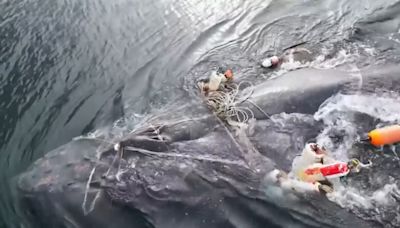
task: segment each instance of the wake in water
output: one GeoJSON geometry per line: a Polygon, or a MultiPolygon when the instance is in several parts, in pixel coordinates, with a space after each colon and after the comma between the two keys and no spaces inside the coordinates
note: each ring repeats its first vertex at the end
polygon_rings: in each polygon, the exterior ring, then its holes
{"type": "Polygon", "coordinates": [[[300,58],[297,56],[295,51],[288,52],[285,56],[285,61],[283,61],[278,70],[272,72],[271,78],[275,78],[280,76],[290,71],[291,71],[303,68],[330,69],[341,67],[345,67],[346,71],[351,73],[352,75],[360,78],[360,83],[362,83],[361,79],[361,75],[359,73],[359,69],[356,64],[360,58],[370,58],[376,56],[376,50],[372,48],[367,45],[355,45],[354,47],[350,47],[342,48],[338,49],[337,47],[323,47],[318,50],[312,50],[305,49],[310,56],[306,58],[302,57],[300,58]]]}

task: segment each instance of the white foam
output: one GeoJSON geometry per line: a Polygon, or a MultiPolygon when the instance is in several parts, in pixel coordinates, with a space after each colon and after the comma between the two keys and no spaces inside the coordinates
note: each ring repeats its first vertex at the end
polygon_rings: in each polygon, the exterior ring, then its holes
{"type": "Polygon", "coordinates": [[[394,34],[392,34],[389,36],[389,40],[391,40],[397,43],[400,43],[400,40],[396,37],[394,37],[394,34]]]}
{"type": "Polygon", "coordinates": [[[317,56],[314,61],[302,63],[298,61],[295,61],[292,54],[288,54],[288,61],[281,64],[279,71],[274,72],[271,78],[275,78],[280,76],[286,73],[297,69],[309,67],[319,69],[331,69],[339,66],[345,64],[350,64],[359,58],[361,56],[357,53],[350,53],[344,49],[340,50],[333,58],[326,59],[326,57],[329,53],[329,49],[323,48],[321,50],[321,54],[317,56]]]}
{"type": "MultiPolygon", "coordinates": [[[[332,97],[322,104],[318,111],[314,115],[315,119],[323,122],[325,126],[324,129],[317,138],[317,142],[327,148],[334,154],[336,158],[348,158],[348,153],[357,137],[357,126],[354,118],[356,113],[363,114],[388,122],[400,122],[400,99],[398,93],[387,92],[382,94],[364,95],[359,94],[349,95],[338,94],[332,97]],[[342,132],[343,140],[335,149],[335,144],[328,135],[331,130],[342,132]]],[[[328,199],[336,203],[342,207],[352,210],[367,217],[374,215],[378,220],[385,217],[386,213],[393,212],[392,208],[396,206],[396,201],[400,196],[400,192],[394,180],[373,192],[369,192],[364,189],[358,189],[354,187],[339,185],[334,186],[335,192],[327,194],[328,199]]]]}
{"type": "Polygon", "coordinates": [[[333,58],[327,59],[324,58],[326,57],[319,56],[315,61],[311,62],[310,66],[319,69],[331,69],[336,67],[345,63],[347,64],[353,62],[360,56],[356,53],[350,53],[342,48],[333,58]]]}
{"type": "Polygon", "coordinates": [[[375,48],[367,47],[365,45],[364,50],[367,54],[368,54],[372,56],[375,56],[377,53],[375,48]]]}
{"type": "Polygon", "coordinates": [[[365,210],[370,209],[377,209],[376,211],[383,214],[385,206],[396,205],[396,201],[390,196],[395,195],[399,195],[400,191],[396,184],[392,183],[393,184],[387,184],[381,188],[374,192],[368,194],[359,190],[355,188],[350,187],[344,188],[335,188],[335,192],[327,194],[328,199],[336,203],[342,207],[352,209],[361,209],[365,210]]]}
{"type": "Polygon", "coordinates": [[[370,201],[369,197],[367,197],[359,191],[357,189],[349,187],[346,188],[342,187],[336,187],[334,192],[327,194],[327,198],[333,202],[337,203],[340,206],[344,208],[354,209],[355,208],[359,208],[368,209],[372,208],[372,204],[370,201]]]}
{"type": "Polygon", "coordinates": [[[302,68],[309,67],[311,63],[309,62],[302,63],[298,61],[294,61],[293,55],[291,53],[288,57],[288,61],[282,63],[278,71],[274,72],[271,78],[275,78],[284,74],[290,71],[302,68]]]}
{"type": "Polygon", "coordinates": [[[362,95],[358,94],[352,95],[348,95],[338,94],[332,97],[322,104],[319,110],[314,115],[315,119],[324,123],[325,127],[321,133],[317,137],[317,142],[330,150],[335,158],[342,160],[348,158],[348,152],[351,148],[354,142],[359,137],[357,131],[357,126],[354,122],[354,113],[361,113],[388,122],[400,122],[400,99],[388,93],[387,94],[375,95],[362,95]],[[335,148],[334,143],[328,134],[333,131],[336,132],[340,132],[343,139],[342,143],[335,148]]]}
{"type": "Polygon", "coordinates": [[[356,112],[363,113],[382,120],[390,122],[396,121],[400,121],[400,99],[397,94],[385,93],[387,94],[371,95],[362,95],[358,94],[354,95],[345,95],[339,94],[333,97],[325,102],[314,116],[318,120],[330,121],[332,124],[333,118],[337,118],[337,116],[332,116],[332,113],[339,111],[346,112],[344,113],[352,112],[356,112]]]}
{"type": "Polygon", "coordinates": [[[389,205],[396,204],[396,201],[391,197],[389,197],[394,195],[398,197],[400,195],[400,191],[398,187],[395,183],[390,183],[392,184],[387,184],[382,188],[374,192],[370,198],[372,199],[375,204],[383,206],[389,205]]]}

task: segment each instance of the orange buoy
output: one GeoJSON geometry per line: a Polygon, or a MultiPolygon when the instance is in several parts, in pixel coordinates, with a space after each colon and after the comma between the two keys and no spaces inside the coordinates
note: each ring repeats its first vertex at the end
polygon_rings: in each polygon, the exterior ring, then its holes
{"type": "Polygon", "coordinates": [[[400,142],[400,125],[391,125],[393,126],[389,126],[382,128],[376,129],[369,132],[368,135],[370,143],[374,145],[375,146],[381,146],[395,143],[400,142]]]}
{"type": "Polygon", "coordinates": [[[224,74],[225,76],[228,80],[232,80],[233,78],[233,73],[231,69],[227,69],[229,70],[226,70],[224,74]]]}

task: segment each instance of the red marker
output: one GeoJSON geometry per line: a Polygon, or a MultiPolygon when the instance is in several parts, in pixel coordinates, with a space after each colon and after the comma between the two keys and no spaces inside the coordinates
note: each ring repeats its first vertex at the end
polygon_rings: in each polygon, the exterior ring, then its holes
{"type": "Polygon", "coordinates": [[[320,167],[318,167],[307,169],[305,170],[305,174],[309,175],[313,175],[320,174],[325,177],[328,178],[335,178],[345,176],[349,173],[350,169],[348,167],[347,163],[342,162],[338,162],[340,163],[337,163],[320,167]]]}

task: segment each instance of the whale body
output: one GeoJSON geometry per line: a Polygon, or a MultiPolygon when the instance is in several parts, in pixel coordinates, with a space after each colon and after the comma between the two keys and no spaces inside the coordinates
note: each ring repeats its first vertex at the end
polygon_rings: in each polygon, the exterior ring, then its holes
{"type": "Polygon", "coordinates": [[[327,99],[339,93],[374,93],[378,87],[389,90],[398,88],[400,66],[381,66],[361,70],[359,77],[340,70],[301,69],[289,72],[277,78],[268,80],[255,86],[249,101],[242,104],[253,111],[256,119],[242,132],[234,131],[210,111],[204,103],[185,97],[179,102],[156,113],[133,132],[111,143],[84,137],[76,139],[51,151],[31,165],[27,171],[16,177],[16,188],[22,215],[34,227],[161,227],[165,228],[188,227],[370,227],[380,227],[379,221],[365,220],[332,202],[322,195],[316,194],[297,195],[283,192],[269,184],[265,177],[274,169],[289,171],[293,159],[302,149],[305,143],[314,139],[321,132],[323,124],[312,116],[327,99]],[[268,119],[254,104],[273,117],[268,119]]]}

